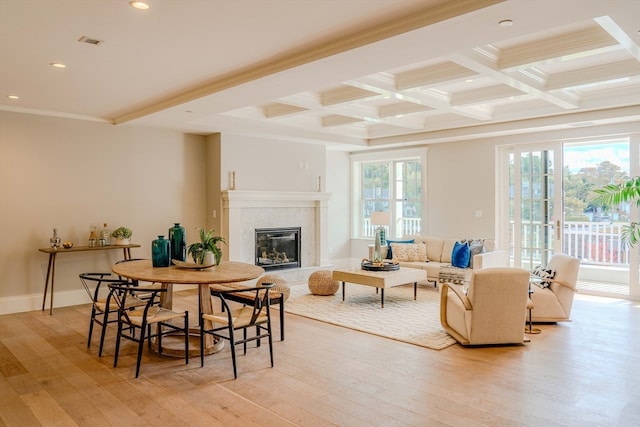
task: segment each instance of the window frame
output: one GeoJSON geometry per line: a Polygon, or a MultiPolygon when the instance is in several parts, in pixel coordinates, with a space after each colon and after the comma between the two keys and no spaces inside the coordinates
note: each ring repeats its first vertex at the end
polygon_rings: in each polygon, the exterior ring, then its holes
{"type": "Polygon", "coordinates": [[[420,218],[422,231],[425,230],[427,206],[427,155],[428,147],[421,146],[415,148],[365,153],[352,153],[350,157],[351,165],[351,180],[352,184],[351,191],[351,238],[356,239],[371,239],[374,235],[368,236],[363,233],[363,222],[364,218],[362,194],[363,194],[362,169],[363,164],[388,162],[392,166],[389,172],[390,179],[389,210],[391,214],[391,224],[388,228],[387,236],[392,237],[397,236],[394,208],[397,201],[396,194],[395,163],[405,161],[420,161],[421,181],[421,196],[420,201],[421,209],[420,218]]]}

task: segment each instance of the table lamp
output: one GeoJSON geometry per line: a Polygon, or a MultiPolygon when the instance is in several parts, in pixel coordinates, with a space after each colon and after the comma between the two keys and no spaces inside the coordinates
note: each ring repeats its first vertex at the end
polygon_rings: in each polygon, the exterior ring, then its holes
{"type": "Polygon", "coordinates": [[[382,260],[381,245],[385,243],[386,239],[386,231],[384,227],[390,225],[390,216],[389,212],[372,211],[370,218],[370,221],[372,225],[378,226],[375,231],[374,249],[373,262],[381,262],[382,260]]]}

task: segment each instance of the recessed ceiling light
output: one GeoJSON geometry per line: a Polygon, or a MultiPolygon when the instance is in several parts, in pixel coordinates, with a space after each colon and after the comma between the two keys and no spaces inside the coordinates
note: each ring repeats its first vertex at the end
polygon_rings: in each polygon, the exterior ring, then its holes
{"type": "Polygon", "coordinates": [[[146,10],[150,8],[149,4],[143,1],[131,1],[130,0],[129,5],[137,9],[144,10],[146,10]]]}
{"type": "Polygon", "coordinates": [[[8,99],[17,100],[21,98],[17,95],[7,95],[7,96],[8,99]]]}
{"type": "Polygon", "coordinates": [[[59,68],[61,69],[66,68],[66,65],[62,63],[56,62],[52,62],[54,63],[50,63],[51,66],[55,68],[59,68]]]}
{"type": "Polygon", "coordinates": [[[473,79],[469,79],[465,80],[466,83],[470,83],[473,82],[473,79]]]}
{"type": "Polygon", "coordinates": [[[506,20],[500,20],[498,24],[503,27],[509,27],[513,25],[513,21],[509,19],[504,19],[506,20]]]}

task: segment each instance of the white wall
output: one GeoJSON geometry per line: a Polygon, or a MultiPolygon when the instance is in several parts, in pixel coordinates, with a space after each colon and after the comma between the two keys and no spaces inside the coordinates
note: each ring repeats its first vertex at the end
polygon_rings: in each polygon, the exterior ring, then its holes
{"type": "MultiPolygon", "coordinates": [[[[142,244],[141,248],[131,250],[134,257],[150,258],[150,243],[159,234],[167,235],[174,222],[181,222],[186,227],[188,242],[196,237],[192,230],[205,222],[204,180],[206,163],[204,138],[173,131],[132,127],[4,112],[0,112],[0,313],[40,309],[48,258],[37,248],[48,247],[53,227],[57,228],[63,241],[69,240],[80,246],[86,245],[90,225],[100,226],[106,221],[112,229],[123,224],[134,231],[132,242],[142,244]]],[[[84,271],[109,271],[112,264],[122,257],[122,251],[59,253],[56,268],[56,304],[63,305],[88,302],[77,275],[84,271]]]]}
{"type": "Polygon", "coordinates": [[[326,187],[322,189],[331,193],[328,210],[329,232],[329,257],[336,267],[343,266],[351,257],[350,222],[350,173],[350,160],[349,153],[336,151],[327,151],[326,160],[326,187]]]}
{"type": "Polygon", "coordinates": [[[230,176],[232,171],[236,172],[236,190],[243,190],[313,191],[317,190],[318,177],[325,175],[325,147],[320,145],[305,144],[229,134],[224,134],[221,138],[221,162],[220,166],[221,190],[230,190],[230,176]]]}
{"type": "Polygon", "coordinates": [[[427,222],[423,227],[423,234],[455,238],[495,238],[495,141],[469,141],[430,145],[427,156],[427,222]],[[476,217],[476,211],[480,211],[481,217],[476,217]]]}

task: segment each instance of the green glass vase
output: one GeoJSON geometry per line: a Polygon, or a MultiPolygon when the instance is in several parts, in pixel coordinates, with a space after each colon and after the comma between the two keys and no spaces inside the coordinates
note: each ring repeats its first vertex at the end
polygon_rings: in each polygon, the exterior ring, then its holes
{"type": "Polygon", "coordinates": [[[186,261],[186,233],[185,228],[180,225],[180,223],[174,223],[174,226],[169,229],[169,238],[171,250],[171,259],[182,261],[186,261]]]}
{"type": "Polygon", "coordinates": [[[165,239],[163,235],[159,235],[157,239],[152,241],[152,263],[153,267],[166,267],[170,266],[171,262],[171,257],[170,240],[165,239]]]}

